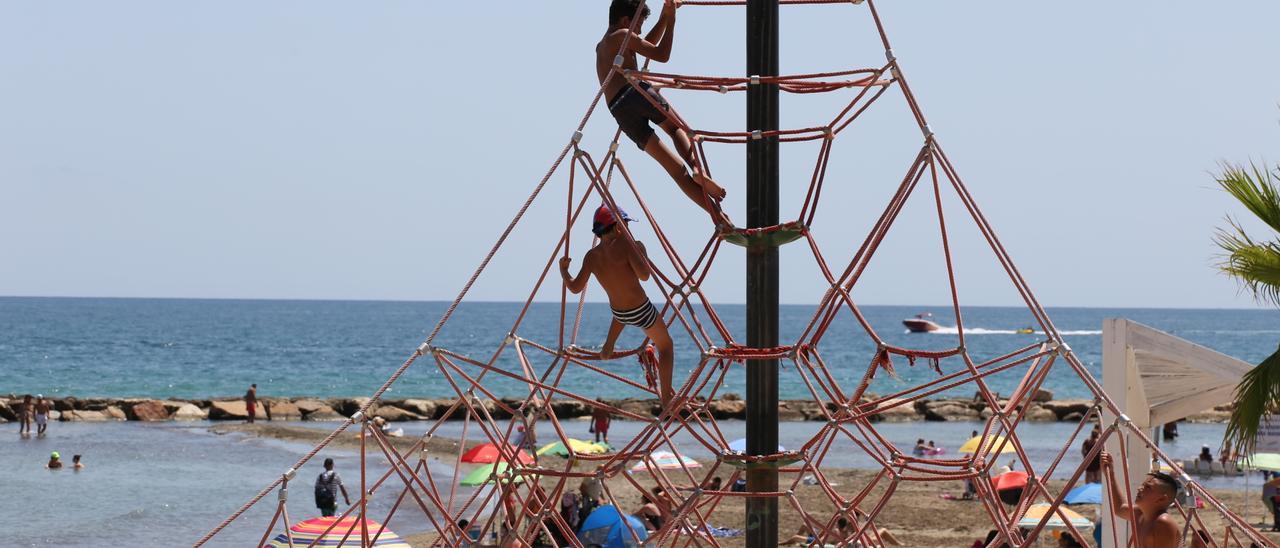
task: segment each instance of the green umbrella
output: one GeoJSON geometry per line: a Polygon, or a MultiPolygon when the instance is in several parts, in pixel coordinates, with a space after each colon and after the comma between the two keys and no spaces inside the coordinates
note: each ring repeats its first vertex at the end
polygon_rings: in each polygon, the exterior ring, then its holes
{"type": "MultiPolygon", "coordinates": [[[[500,475],[508,471],[509,465],[505,462],[499,461],[499,462],[482,466],[474,470],[461,480],[461,485],[468,486],[485,485],[483,484],[493,483],[492,475],[500,475]]],[[[509,480],[515,483],[520,483],[524,481],[523,475],[515,475],[513,479],[509,480]]]]}
{"type": "Polygon", "coordinates": [[[1247,467],[1256,469],[1274,471],[1280,471],[1280,454],[1274,453],[1256,453],[1249,458],[1245,463],[1247,467]]]}

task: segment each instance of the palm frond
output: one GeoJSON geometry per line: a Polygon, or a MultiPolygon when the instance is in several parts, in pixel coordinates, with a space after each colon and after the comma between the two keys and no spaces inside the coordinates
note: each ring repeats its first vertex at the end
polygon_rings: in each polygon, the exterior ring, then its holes
{"type": "Polygon", "coordinates": [[[1263,419],[1268,416],[1270,411],[1280,405],[1280,348],[1277,351],[1243,376],[1234,394],[1235,407],[1228,422],[1224,436],[1224,445],[1233,449],[1244,455],[1252,454],[1263,419]]]}
{"type": "Polygon", "coordinates": [[[1253,295],[1257,300],[1280,305],[1280,242],[1256,242],[1238,224],[1229,220],[1232,229],[1220,229],[1214,238],[1215,243],[1226,252],[1217,266],[1221,271],[1239,280],[1253,295]]]}
{"type": "Polygon", "coordinates": [[[1280,177],[1280,168],[1274,174],[1251,163],[1247,169],[1243,166],[1224,164],[1222,172],[1216,179],[1220,186],[1239,201],[1256,216],[1280,234],[1280,188],[1276,185],[1280,177]]]}

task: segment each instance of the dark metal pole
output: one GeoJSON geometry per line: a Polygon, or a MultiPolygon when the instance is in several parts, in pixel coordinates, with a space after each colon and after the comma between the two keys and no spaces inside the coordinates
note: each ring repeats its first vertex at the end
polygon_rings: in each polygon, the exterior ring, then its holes
{"type": "MultiPolygon", "coordinates": [[[[748,247],[746,261],[747,345],[754,348],[775,347],[778,342],[778,250],[774,245],[748,247]]],[[[747,451],[753,455],[775,454],[778,444],[778,360],[770,359],[747,361],[746,396],[747,451]]],[[[779,221],[779,154],[777,137],[751,139],[746,145],[747,226],[752,228],[776,225],[779,221]]],[[[778,76],[778,0],[747,0],[747,76],[778,76]]],[[[778,501],[775,497],[747,498],[746,513],[746,546],[754,548],[775,547],[778,542],[778,501]]],[[[775,131],[779,124],[777,84],[751,84],[747,92],[747,131],[775,131]]],[[[748,491],[771,492],[778,489],[777,468],[764,466],[747,468],[748,491]]]]}

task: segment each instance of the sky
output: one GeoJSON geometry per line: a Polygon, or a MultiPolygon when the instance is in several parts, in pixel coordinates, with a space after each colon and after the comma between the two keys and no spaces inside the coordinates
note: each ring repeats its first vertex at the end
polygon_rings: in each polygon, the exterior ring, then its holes
{"type": "MultiPolygon", "coordinates": [[[[564,146],[597,90],[591,55],[606,23],[604,0],[540,2],[122,1],[9,2],[0,6],[0,296],[61,296],[438,300],[454,298],[564,146]]],[[[878,5],[903,72],[947,155],[1040,302],[1050,306],[1161,307],[1253,307],[1252,299],[1214,269],[1213,233],[1230,213],[1261,236],[1269,235],[1212,182],[1218,163],[1275,160],[1280,141],[1280,42],[1273,38],[1280,2],[915,2],[882,0],[878,5]]],[[[842,270],[887,202],[922,142],[896,88],[837,140],[813,231],[827,262],[842,270]]],[[[914,195],[867,269],[854,296],[869,304],[940,304],[950,298],[932,193],[914,195]]],[[[782,8],[781,65],[784,73],[880,66],[885,58],[864,4],[782,8]]],[[[479,300],[526,299],[564,232],[569,170],[560,169],[467,297],[479,300]]],[[[672,60],[655,70],[689,74],[744,75],[744,16],[740,8],[681,8],[672,60]]],[[[974,305],[1015,305],[1021,301],[962,207],[943,191],[960,299],[974,305]]],[[[707,220],[633,144],[622,142],[621,157],[679,254],[695,257],[711,232],[707,220]]],[[[696,127],[734,131],[744,128],[743,95],[670,91],[666,98],[696,127]]],[[[782,249],[782,302],[813,303],[825,288],[811,252],[799,242],[782,249]]],[[[815,162],[815,145],[783,145],[783,218],[795,217],[815,162]]],[[[724,247],[702,289],[717,302],[743,302],[743,252],[724,247]]],[[[742,146],[708,146],[713,173],[728,190],[727,209],[744,219],[742,146]]],[[[850,98],[844,94],[782,97],[783,127],[819,124],[850,98]]],[[[584,149],[602,156],[615,125],[600,109],[584,130],[584,149]]],[[[571,254],[579,258],[589,243],[586,223],[571,227],[571,254]]],[[[641,222],[635,232],[657,252],[652,223],[641,222]]],[[[558,299],[558,287],[542,286],[538,299],[558,299]]],[[[634,197],[623,192],[622,207],[639,210],[634,197]]]]}

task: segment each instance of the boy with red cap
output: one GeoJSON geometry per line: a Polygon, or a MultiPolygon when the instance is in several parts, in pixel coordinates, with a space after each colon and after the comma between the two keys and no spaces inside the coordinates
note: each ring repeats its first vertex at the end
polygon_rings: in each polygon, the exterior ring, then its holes
{"type": "Polygon", "coordinates": [[[599,81],[604,85],[608,108],[624,134],[658,162],[692,201],[711,215],[722,228],[732,227],[732,223],[718,205],[727,192],[704,173],[694,154],[694,146],[688,135],[675,121],[678,116],[669,104],[646,82],[634,85],[625,78],[621,71],[638,69],[637,54],[661,63],[669,60],[674,40],[677,1],[666,0],[658,20],[652,29],[643,37],[631,31],[634,17],[647,18],[651,11],[643,0],[612,0],[609,10],[609,27],[596,47],[596,65],[599,81]],[[670,137],[676,148],[674,152],[657,136],[651,124],[658,126],[670,137]],[[615,61],[620,57],[620,68],[610,77],[615,61]]]}
{"type": "Polygon", "coordinates": [[[582,293],[593,274],[607,294],[613,313],[613,318],[601,352],[602,358],[609,359],[612,355],[615,343],[625,325],[640,327],[657,348],[659,355],[658,369],[661,399],[664,405],[669,404],[672,398],[673,344],[667,328],[658,311],[647,297],[641,283],[648,280],[651,275],[644,246],[640,241],[632,241],[618,225],[618,220],[632,221],[621,209],[616,214],[605,204],[595,211],[593,231],[601,241],[585,254],[582,266],[577,276],[569,276],[570,257],[560,259],[560,270],[566,287],[573,293],[582,293]]]}

